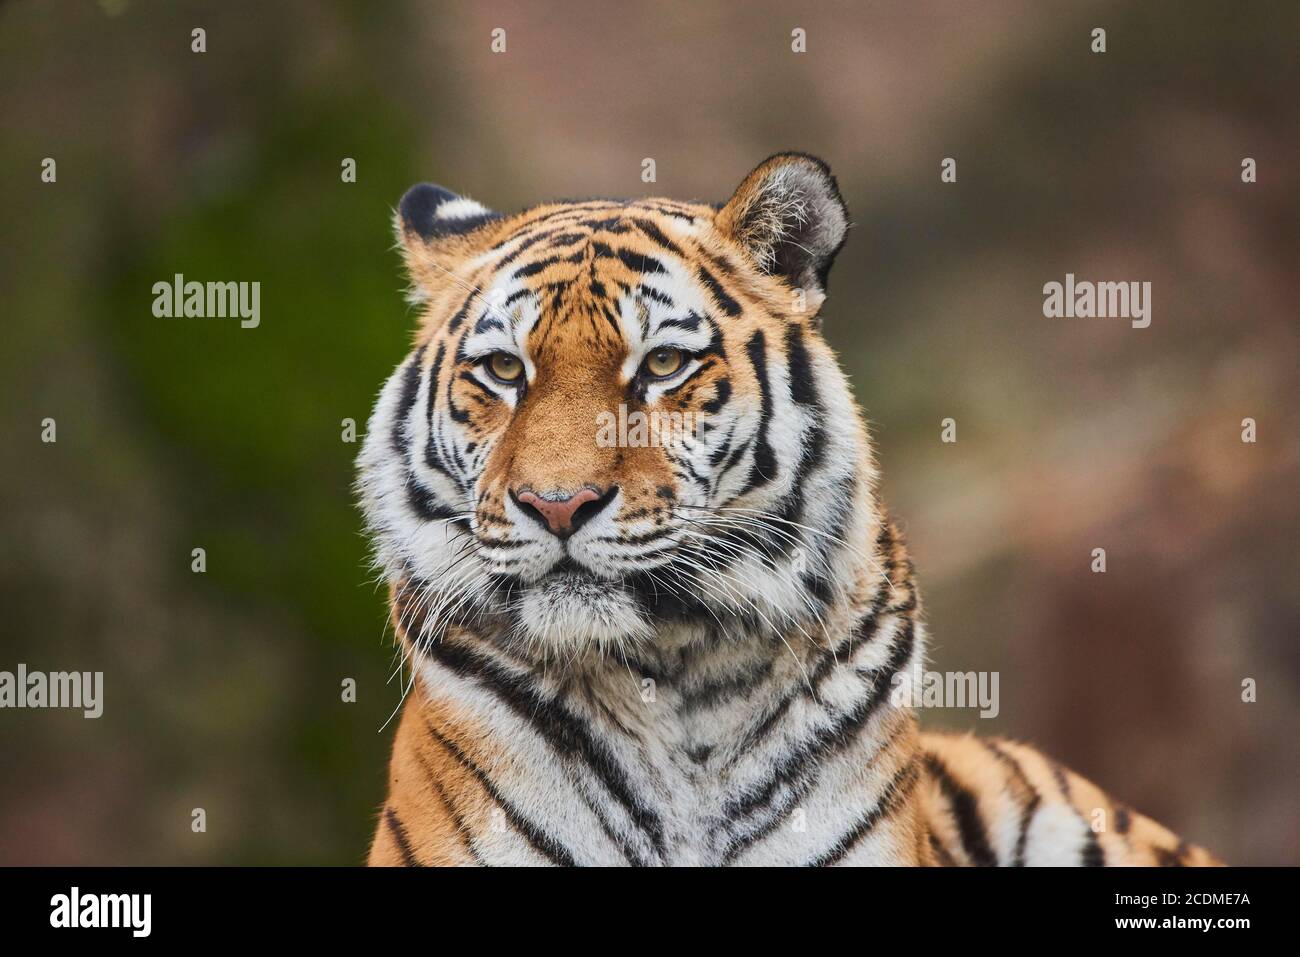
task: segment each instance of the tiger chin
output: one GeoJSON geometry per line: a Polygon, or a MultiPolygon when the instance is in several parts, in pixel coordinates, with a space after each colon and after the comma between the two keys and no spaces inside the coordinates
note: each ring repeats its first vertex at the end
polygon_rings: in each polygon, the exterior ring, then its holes
{"type": "Polygon", "coordinates": [[[358,493],[390,599],[390,618],[410,674],[369,862],[375,865],[1017,865],[1210,864],[1214,858],[1030,748],[1013,741],[922,733],[897,685],[924,665],[925,629],[911,561],[880,501],[870,437],[821,327],[829,271],[849,231],[848,212],[828,166],[808,154],[782,153],[760,163],[721,206],[661,199],[546,203],[507,215],[433,185],[416,185],[400,201],[394,222],[420,317],[413,349],[380,392],[358,460],[358,493]],[[630,412],[693,425],[689,435],[609,435],[600,423],[630,412]]]}

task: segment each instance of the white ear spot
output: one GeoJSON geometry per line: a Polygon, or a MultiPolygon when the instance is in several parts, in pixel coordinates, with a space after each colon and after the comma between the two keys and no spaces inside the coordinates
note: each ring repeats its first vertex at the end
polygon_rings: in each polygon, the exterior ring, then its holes
{"type": "Polygon", "coordinates": [[[461,219],[480,216],[488,212],[488,209],[481,204],[471,199],[460,197],[441,204],[436,209],[435,219],[461,219]]]}

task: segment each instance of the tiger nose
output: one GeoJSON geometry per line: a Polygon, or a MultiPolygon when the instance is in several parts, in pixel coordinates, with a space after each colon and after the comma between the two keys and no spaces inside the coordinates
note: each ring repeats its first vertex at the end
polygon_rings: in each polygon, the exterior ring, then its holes
{"type": "Polygon", "coordinates": [[[562,538],[566,538],[605,508],[617,492],[617,485],[603,492],[591,487],[585,487],[572,496],[562,497],[562,493],[539,494],[530,489],[525,489],[518,492],[511,491],[512,498],[524,513],[546,525],[550,532],[562,538]]]}

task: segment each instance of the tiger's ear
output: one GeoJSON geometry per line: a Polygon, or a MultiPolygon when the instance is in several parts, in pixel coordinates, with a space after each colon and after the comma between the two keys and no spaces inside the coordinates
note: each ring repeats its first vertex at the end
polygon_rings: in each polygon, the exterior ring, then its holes
{"type": "Polygon", "coordinates": [[[475,246],[475,232],[489,223],[502,218],[501,214],[488,209],[474,200],[462,197],[434,184],[422,183],[410,188],[400,200],[395,217],[395,229],[412,281],[418,286],[425,286],[437,279],[438,266],[445,266],[445,260],[465,254],[475,246]]]}
{"type": "Polygon", "coordinates": [[[794,152],[772,155],[751,172],[717,215],[714,226],[743,248],[763,272],[782,278],[794,287],[824,293],[832,262],[845,240],[848,227],[847,209],[829,167],[817,157],[794,152]]]}

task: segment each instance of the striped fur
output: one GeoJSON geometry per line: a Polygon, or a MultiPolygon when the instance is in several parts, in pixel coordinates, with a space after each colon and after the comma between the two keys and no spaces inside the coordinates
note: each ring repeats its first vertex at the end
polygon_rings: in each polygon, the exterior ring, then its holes
{"type": "Polygon", "coordinates": [[[379,865],[706,865],[1203,863],[1209,857],[1019,743],[920,734],[915,715],[890,693],[924,658],[925,636],[911,564],[898,531],[879,505],[869,437],[818,323],[829,269],[849,225],[835,182],[820,160],[784,153],[762,163],[721,208],[659,199],[547,204],[507,217],[434,186],[415,187],[400,203],[396,225],[423,317],[412,352],[381,391],[359,460],[359,491],[391,600],[391,617],[410,675],[370,862],[379,865]],[[691,441],[608,446],[597,440],[599,416],[619,408],[696,415],[701,424],[691,441]],[[562,539],[527,514],[520,491],[557,501],[586,489],[599,501],[580,528],[562,539]],[[671,376],[650,375],[646,356],[666,348],[683,359],[671,376]],[[508,382],[491,371],[500,352],[522,361],[523,374],[508,382]]]}

